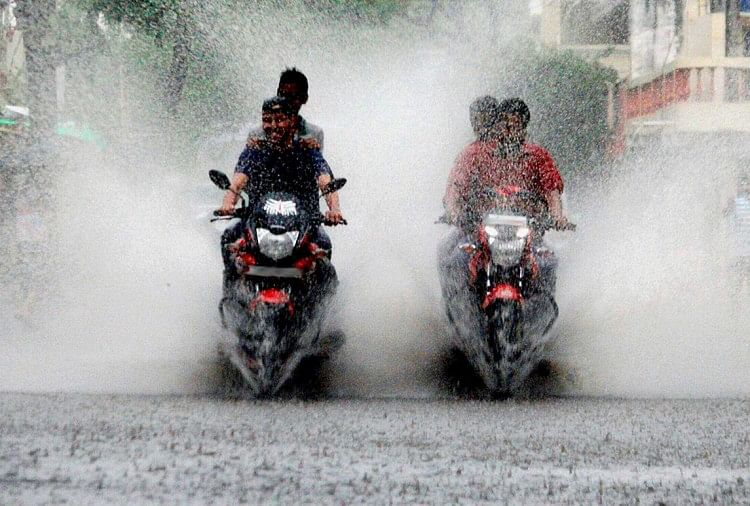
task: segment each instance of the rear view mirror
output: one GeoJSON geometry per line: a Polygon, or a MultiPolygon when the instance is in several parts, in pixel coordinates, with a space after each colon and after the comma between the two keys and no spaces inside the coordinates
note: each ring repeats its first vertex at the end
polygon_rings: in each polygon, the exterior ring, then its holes
{"type": "Polygon", "coordinates": [[[339,179],[334,179],[322,190],[321,195],[326,195],[337,191],[343,187],[347,183],[347,179],[343,178],[337,178],[339,179]]]}
{"type": "Polygon", "coordinates": [[[218,187],[223,190],[228,190],[230,187],[230,181],[227,175],[220,171],[216,170],[209,170],[209,177],[214,184],[218,187]]]}

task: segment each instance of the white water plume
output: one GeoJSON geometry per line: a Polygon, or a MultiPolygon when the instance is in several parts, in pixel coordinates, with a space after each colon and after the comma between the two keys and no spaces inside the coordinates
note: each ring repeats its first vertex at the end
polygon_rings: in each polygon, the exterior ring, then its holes
{"type": "Polygon", "coordinates": [[[558,347],[564,367],[576,376],[575,392],[593,395],[672,397],[748,396],[750,389],[745,373],[750,367],[750,319],[747,312],[748,292],[738,294],[734,289],[739,272],[732,268],[731,250],[726,237],[726,219],[722,214],[735,179],[731,164],[709,155],[731,151],[726,144],[718,142],[695,149],[663,155],[656,149],[619,168],[616,174],[586,195],[587,204],[577,211],[580,222],[577,237],[564,256],[558,286],[561,311],[562,339],[558,347]]]}
{"type": "MultiPolygon", "coordinates": [[[[325,155],[336,175],[350,179],[340,196],[349,226],[333,230],[334,260],[341,280],[340,301],[347,340],[339,386],[344,393],[378,395],[422,393],[419,373],[431,367],[437,350],[444,345],[435,251],[443,229],[432,223],[441,211],[440,200],[451,163],[470,137],[467,108],[473,97],[492,92],[486,63],[494,59],[491,40],[510,39],[525,28],[487,30],[515,21],[470,10],[430,29],[408,33],[413,27],[329,26],[297,10],[283,14],[267,6],[254,19],[229,23],[220,42],[225,65],[249,91],[237,106],[257,121],[262,98],[273,95],[280,70],[295,65],[310,79],[310,99],[301,114],[326,130],[325,155]]],[[[187,189],[205,186],[208,165],[181,152],[159,128],[159,111],[150,111],[158,101],[135,82],[126,94],[149,136],[165,140],[160,147],[104,157],[82,153],[65,165],[58,196],[58,248],[50,307],[42,304],[33,331],[21,324],[5,324],[0,345],[0,383],[5,390],[66,390],[148,392],[198,392],[212,388],[208,365],[215,359],[216,318],[221,279],[217,236],[210,235],[208,225],[196,225],[187,189]]],[[[559,286],[562,339],[557,349],[562,364],[577,375],[575,392],[600,395],[747,395],[748,388],[740,373],[748,370],[747,317],[732,314],[726,291],[727,278],[716,259],[722,247],[711,234],[718,199],[704,191],[705,166],[657,170],[643,162],[602,185],[575,213],[581,225],[575,239],[562,253],[559,286]]],[[[210,160],[233,160],[244,143],[240,135],[232,141],[203,148],[210,160]]],[[[88,114],[110,115],[107,109],[88,114]]],[[[217,206],[222,192],[213,193],[217,206]]]]}
{"type": "MultiPolygon", "coordinates": [[[[337,175],[349,178],[350,183],[341,193],[344,212],[352,225],[331,232],[334,242],[334,259],[341,278],[342,325],[348,336],[343,392],[382,395],[410,389],[415,369],[426,369],[441,337],[435,251],[441,228],[433,224],[440,212],[440,199],[449,165],[470,135],[465,107],[475,95],[488,92],[454,53],[420,33],[409,35],[398,28],[364,26],[333,30],[308,16],[294,21],[295,31],[283,26],[300,12],[283,13],[271,10],[254,14],[264,19],[265,32],[258,33],[258,23],[244,24],[221,44],[230,68],[253,68],[253,76],[236,76],[255,85],[238,107],[251,111],[248,120],[258,119],[261,100],[274,93],[279,72],[286,66],[297,66],[309,76],[311,97],[301,114],[327,131],[325,155],[337,175]],[[268,45],[267,29],[287,34],[268,45]]],[[[138,115],[115,115],[121,122],[136,121],[128,135],[163,139],[163,143],[148,142],[127,153],[87,154],[85,148],[63,161],[57,195],[55,273],[41,304],[36,306],[32,329],[21,323],[7,325],[2,343],[0,381],[4,389],[149,392],[202,391],[213,388],[207,367],[214,359],[221,271],[217,237],[199,231],[185,189],[206,185],[206,161],[191,161],[158,126],[162,111],[147,87],[136,80],[122,93],[138,115]]],[[[229,142],[205,146],[203,155],[212,160],[232,160],[242,148],[242,135],[229,142]]],[[[113,114],[108,108],[86,111],[89,117],[113,114]]],[[[138,75],[126,68],[118,76],[138,75]]],[[[106,81],[102,91],[118,87],[106,81]]],[[[86,91],[97,94],[96,82],[86,91]]],[[[217,206],[222,192],[214,193],[217,206]]],[[[214,167],[231,172],[231,166],[214,167]]],[[[11,307],[3,312],[12,318],[11,307]]]]}

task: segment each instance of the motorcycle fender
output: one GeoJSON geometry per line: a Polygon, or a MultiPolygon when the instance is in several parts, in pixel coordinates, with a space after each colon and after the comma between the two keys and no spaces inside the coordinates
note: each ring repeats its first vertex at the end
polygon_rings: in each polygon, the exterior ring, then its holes
{"type": "Polygon", "coordinates": [[[256,297],[250,302],[250,309],[254,310],[258,304],[278,305],[287,307],[290,314],[294,314],[294,306],[288,292],[284,290],[276,288],[269,288],[267,289],[260,290],[256,297]]]}
{"type": "Polygon", "coordinates": [[[522,295],[518,288],[509,284],[499,284],[492,287],[488,292],[483,302],[482,307],[484,310],[497,300],[510,300],[519,302],[522,301],[522,295]]]}

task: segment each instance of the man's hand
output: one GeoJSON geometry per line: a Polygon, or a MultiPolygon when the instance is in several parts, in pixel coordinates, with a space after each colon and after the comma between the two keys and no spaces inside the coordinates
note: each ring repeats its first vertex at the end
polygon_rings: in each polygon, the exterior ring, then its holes
{"type": "Polygon", "coordinates": [[[344,224],[345,220],[340,210],[336,209],[332,210],[328,210],[325,214],[324,219],[325,223],[329,225],[333,225],[344,224]]]}
{"type": "Polygon", "coordinates": [[[575,230],[576,226],[568,220],[568,218],[564,216],[554,217],[554,228],[559,231],[570,231],[575,230]]]}
{"type": "Polygon", "coordinates": [[[230,216],[234,215],[235,211],[236,199],[236,195],[230,191],[226,193],[223,200],[220,208],[216,212],[215,210],[215,215],[220,216],[230,216]]]}
{"type": "Polygon", "coordinates": [[[214,214],[218,216],[230,216],[234,215],[235,211],[234,203],[230,206],[226,206],[222,205],[221,209],[216,210],[214,214]]]}
{"type": "Polygon", "coordinates": [[[315,138],[309,137],[301,138],[299,141],[300,146],[306,149],[318,150],[322,149],[320,144],[315,138]]]}
{"type": "Polygon", "coordinates": [[[235,213],[235,207],[239,193],[245,186],[250,179],[243,173],[237,172],[233,176],[229,190],[225,194],[220,207],[215,213],[218,216],[233,216],[235,213]]]}
{"type": "Polygon", "coordinates": [[[249,136],[247,140],[246,144],[248,148],[253,149],[258,149],[262,147],[264,140],[258,137],[249,136]]]}

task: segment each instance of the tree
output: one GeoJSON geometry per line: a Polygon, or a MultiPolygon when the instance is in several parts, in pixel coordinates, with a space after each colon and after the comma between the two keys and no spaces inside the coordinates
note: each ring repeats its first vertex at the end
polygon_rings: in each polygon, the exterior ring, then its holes
{"type": "Polygon", "coordinates": [[[532,139],[548,148],[555,158],[566,178],[584,178],[599,166],[611,133],[607,125],[608,85],[616,83],[618,78],[615,70],[587,61],[570,51],[543,50],[535,52],[517,50],[502,74],[507,78],[500,84],[501,96],[520,96],[527,102],[532,112],[530,131],[532,139]]]}
{"type": "Polygon", "coordinates": [[[79,0],[79,5],[88,10],[102,13],[110,21],[118,23],[126,23],[150,35],[159,46],[170,47],[171,61],[165,83],[165,97],[169,110],[174,113],[179,105],[188,76],[188,70],[191,58],[192,42],[198,32],[194,19],[194,14],[198,4],[191,4],[190,0],[79,0]]]}
{"type": "Polygon", "coordinates": [[[25,49],[26,59],[27,91],[27,104],[34,119],[33,128],[34,135],[40,137],[49,135],[56,120],[56,85],[55,74],[54,41],[50,40],[51,25],[56,9],[56,0],[28,0],[23,2],[19,2],[14,12],[18,23],[18,29],[22,31],[25,49]]]}

